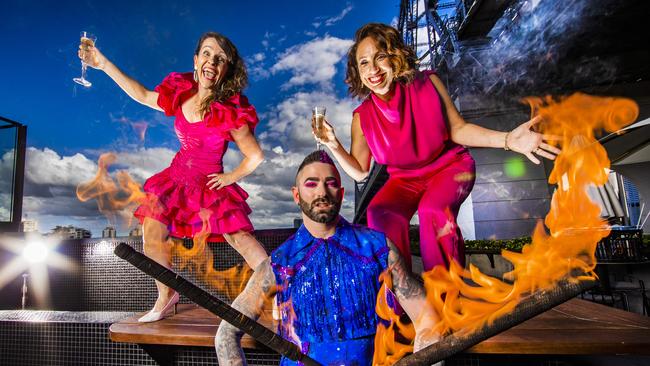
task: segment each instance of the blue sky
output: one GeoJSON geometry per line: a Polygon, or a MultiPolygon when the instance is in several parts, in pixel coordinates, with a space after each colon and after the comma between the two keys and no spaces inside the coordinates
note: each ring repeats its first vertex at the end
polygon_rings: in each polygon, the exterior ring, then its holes
{"type": "MultiPolygon", "coordinates": [[[[28,125],[28,146],[23,216],[38,221],[40,232],[47,232],[55,225],[70,224],[90,228],[96,237],[107,223],[92,202],[80,204],[74,196],[75,185],[94,176],[98,154],[111,151],[118,153],[118,167],[126,170],[139,182],[168,165],[178,146],[171,119],[131,100],[101,71],[89,69],[87,77],[94,85],[87,90],[71,81],[81,73],[76,52],[80,30],[88,30],[97,36],[97,47],[122,70],[152,89],[170,71],[191,71],[195,42],[204,31],[214,30],[229,36],[246,60],[249,70],[249,87],[244,91],[261,115],[261,122],[256,132],[267,159],[254,174],[243,181],[242,185],[251,195],[252,219],[257,228],[288,227],[297,215],[296,207],[290,200],[289,189],[295,168],[304,155],[315,147],[307,127],[310,107],[315,104],[324,104],[345,145],[349,144],[349,125],[352,110],[359,102],[348,97],[344,83],[345,56],[355,30],[369,21],[389,23],[396,21],[400,1],[371,0],[338,2],[176,1],[10,1],[2,3],[3,20],[0,24],[0,43],[5,51],[0,59],[3,86],[0,90],[0,115],[28,125]],[[148,125],[144,141],[138,138],[136,126],[143,123],[148,125]]],[[[353,188],[351,181],[345,182],[348,192],[344,212],[348,217],[352,214],[353,188]]],[[[225,159],[227,170],[239,162],[239,154],[232,147],[225,159]]]]}

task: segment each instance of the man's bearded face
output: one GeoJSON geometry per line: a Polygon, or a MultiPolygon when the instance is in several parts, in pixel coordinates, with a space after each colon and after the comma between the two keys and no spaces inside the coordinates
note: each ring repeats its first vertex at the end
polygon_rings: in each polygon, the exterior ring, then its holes
{"type": "Polygon", "coordinates": [[[310,202],[304,201],[301,195],[299,205],[305,215],[316,222],[323,223],[331,223],[336,219],[339,213],[341,205],[341,199],[327,195],[323,197],[317,198],[310,202]]]}

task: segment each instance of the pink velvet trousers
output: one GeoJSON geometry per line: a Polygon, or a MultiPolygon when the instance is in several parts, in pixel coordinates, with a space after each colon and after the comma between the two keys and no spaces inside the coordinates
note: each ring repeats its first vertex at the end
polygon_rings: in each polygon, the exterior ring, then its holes
{"type": "Polygon", "coordinates": [[[416,210],[419,214],[420,246],[425,271],[431,270],[434,266],[444,265],[448,268],[450,260],[454,260],[464,267],[464,242],[456,220],[460,206],[469,194],[474,184],[475,164],[470,154],[466,151],[464,153],[441,157],[426,167],[414,170],[389,168],[390,177],[370,203],[367,210],[368,226],[385,233],[396,246],[404,258],[408,268],[411,268],[411,260],[409,240],[409,223],[416,210]]]}

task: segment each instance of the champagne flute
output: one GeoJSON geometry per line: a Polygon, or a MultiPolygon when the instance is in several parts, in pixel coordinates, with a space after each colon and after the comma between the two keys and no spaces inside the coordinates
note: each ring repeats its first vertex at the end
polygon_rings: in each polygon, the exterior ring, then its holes
{"type": "MultiPolygon", "coordinates": [[[[94,47],[97,37],[90,33],[83,30],[80,34],[80,40],[81,44],[90,47],[94,47]]],[[[89,87],[93,84],[86,79],[86,75],[87,65],[83,60],[81,62],[82,66],[82,70],[81,77],[72,79],[73,81],[85,87],[89,87]]]]}
{"type": "MultiPolygon", "coordinates": [[[[326,107],[322,106],[316,106],[312,108],[312,127],[316,132],[316,136],[318,139],[322,139],[323,122],[325,118],[326,111],[326,107]]],[[[317,150],[321,150],[321,144],[319,140],[317,140],[317,150]]]]}

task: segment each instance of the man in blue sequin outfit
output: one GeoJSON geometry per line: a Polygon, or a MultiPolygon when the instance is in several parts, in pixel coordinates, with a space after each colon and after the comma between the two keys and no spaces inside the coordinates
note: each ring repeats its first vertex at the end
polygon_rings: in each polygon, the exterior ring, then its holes
{"type": "MultiPolygon", "coordinates": [[[[378,276],[387,269],[391,271],[394,292],[401,305],[414,322],[416,330],[415,349],[423,347],[437,339],[429,330],[438,318],[426,301],[424,292],[419,282],[412,278],[396,248],[382,233],[360,226],[350,224],[339,215],[343,194],[339,173],[331,159],[324,151],[315,151],[306,157],[299,167],[292,193],[296,204],[302,209],[303,224],[296,233],[272,253],[255,271],[244,291],[235,299],[232,306],[253,319],[257,319],[264,309],[264,301],[275,296],[280,312],[279,334],[300,346],[304,353],[324,365],[371,365],[377,320],[374,309],[380,286],[378,276]]],[[[220,325],[215,341],[219,364],[236,365],[245,364],[239,341],[243,333],[226,322],[220,325]]],[[[293,361],[283,358],[280,365],[296,365],[293,361]]]]}

